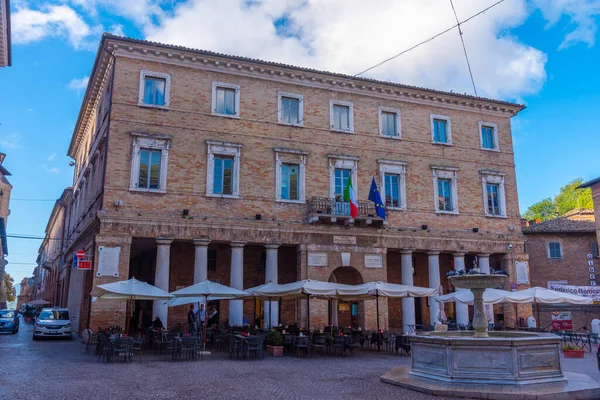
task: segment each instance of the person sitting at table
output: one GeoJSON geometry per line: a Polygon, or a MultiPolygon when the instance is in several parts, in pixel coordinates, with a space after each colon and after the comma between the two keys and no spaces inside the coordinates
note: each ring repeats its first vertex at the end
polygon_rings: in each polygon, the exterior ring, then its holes
{"type": "Polygon", "coordinates": [[[164,329],[164,326],[159,316],[156,316],[156,317],[152,323],[152,328],[155,329],[164,329]]]}

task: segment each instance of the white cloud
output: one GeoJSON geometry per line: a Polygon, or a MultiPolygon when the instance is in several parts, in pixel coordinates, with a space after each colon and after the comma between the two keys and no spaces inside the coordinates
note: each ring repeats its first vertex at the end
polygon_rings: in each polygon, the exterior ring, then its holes
{"type": "MultiPolygon", "coordinates": [[[[436,1],[352,0],[341,2],[321,0],[267,0],[250,4],[243,0],[196,0],[177,5],[172,15],[163,17],[159,26],[147,26],[145,32],[149,40],[170,43],[345,73],[354,74],[431,36],[455,24],[449,2],[436,1]],[[274,22],[285,20],[285,29],[277,29],[274,22]]],[[[521,25],[528,16],[525,0],[508,0],[462,26],[480,95],[514,99],[539,90],[545,81],[545,54],[504,33],[509,29],[521,25]]],[[[441,89],[473,93],[457,31],[454,30],[369,73],[369,77],[441,89]]],[[[460,18],[464,19],[492,4],[492,0],[483,1],[459,0],[454,2],[460,18]]]]}
{"type": "Polygon", "coordinates": [[[111,14],[125,18],[140,26],[144,27],[152,24],[154,20],[161,17],[166,14],[161,7],[161,4],[169,2],[162,0],[70,0],[70,3],[78,7],[91,16],[96,16],[99,10],[103,9],[111,14]]]}
{"type": "Polygon", "coordinates": [[[579,43],[585,43],[590,47],[594,46],[597,33],[597,25],[596,20],[600,15],[600,0],[534,0],[534,2],[541,10],[550,27],[558,23],[565,14],[576,27],[566,35],[562,43],[560,44],[559,49],[563,49],[579,43]]]}
{"type": "Polygon", "coordinates": [[[0,135],[0,150],[1,152],[3,148],[6,149],[15,149],[20,148],[22,147],[21,142],[21,134],[17,132],[16,133],[12,133],[7,135],[4,134],[0,135]]]}
{"type": "Polygon", "coordinates": [[[75,91],[80,92],[86,89],[88,84],[89,78],[89,76],[84,76],[86,77],[72,79],[68,84],[68,88],[75,91]]]}
{"type": "Polygon", "coordinates": [[[119,24],[115,24],[111,26],[109,30],[110,33],[119,36],[126,36],[123,29],[123,26],[119,24]]]}
{"type": "Polygon", "coordinates": [[[66,5],[42,5],[39,10],[28,8],[25,3],[17,3],[16,10],[11,16],[12,39],[15,44],[25,44],[41,40],[47,37],[66,37],[73,47],[77,49],[84,45],[84,41],[92,32],[90,26],[73,9],[66,5]]]}
{"type": "Polygon", "coordinates": [[[47,157],[48,162],[49,161],[51,161],[55,159],[56,155],[56,153],[53,153],[51,154],[47,157]]]}
{"type": "Polygon", "coordinates": [[[45,164],[43,164],[39,167],[46,172],[56,174],[60,173],[60,169],[57,167],[49,167],[45,164]]]}

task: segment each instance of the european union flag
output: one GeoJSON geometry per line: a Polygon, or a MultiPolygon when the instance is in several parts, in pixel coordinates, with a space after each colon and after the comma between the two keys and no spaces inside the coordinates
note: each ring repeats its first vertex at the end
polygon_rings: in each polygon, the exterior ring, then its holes
{"type": "Polygon", "coordinates": [[[376,184],[374,177],[373,177],[369,194],[368,200],[374,202],[376,212],[377,216],[378,216],[385,220],[386,218],[386,211],[376,184]]]}

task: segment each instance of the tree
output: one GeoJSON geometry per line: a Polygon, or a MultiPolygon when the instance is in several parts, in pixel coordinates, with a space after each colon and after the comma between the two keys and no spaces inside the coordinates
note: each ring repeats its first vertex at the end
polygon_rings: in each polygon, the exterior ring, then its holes
{"type": "Polygon", "coordinates": [[[548,198],[534,204],[528,208],[522,217],[530,221],[541,219],[543,221],[563,215],[575,209],[586,209],[593,210],[593,202],[591,189],[576,189],[583,182],[583,178],[578,178],[571,181],[561,188],[559,194],[553,198],[548,198]]]}
{"type": "Polygon", "coordinates": [[[556,210],[554,202],[551,198],[547,198],[536,203],[530,206],[522,216],[524,218],[530,221],[540,220],[543,221],[554,218],[556,215],[556,210]]]}
{"type": "Polygon", "coordinates": [[[16,291],[14,287],[14,280],[8,273],[4,272],[4,280],[6,292],[7,300],[9,302],[15,301],[16,297],[16,291]]]}
{"type": "Polygon", "coordinates": [[[582,189],[576,189],[584,180],[580,178],[578,178],[573,180],[561,188],[559,193],[554,199],[559,215],[563,215],[572,210],[580,208],[587,209],[593,209],[593,203],[591,190],[590,188],[582,189]]]}

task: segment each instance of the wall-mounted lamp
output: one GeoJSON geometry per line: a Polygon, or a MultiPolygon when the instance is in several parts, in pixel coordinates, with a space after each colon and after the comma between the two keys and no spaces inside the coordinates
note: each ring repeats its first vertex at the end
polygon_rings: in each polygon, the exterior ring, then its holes
{"type": "Polygon", "coordinates": [[[75,162],[74,161],[70,161],[69,164],[69,166],[73,167],[75,164],[75,162]]]}
{"type": "Polygon", "coordinates": [[[182,214],[182,216],[188,216],[189,214],[189,210],[187,209],[183,209],[182,214]]]}
{"type": "Polygon", "coordinates": [[[262,215],[260,214],[256,214],[255,217],[256,220],[260,220],[262,219],[262,215]]]}
{"type": "Polygon", "coordinates": [[[421,224],[421,228],[422,230],[426,230],[428,229],[428,225],[424,224],[422,226],[421,224]]]}
{"type": "Polygon", "coordinates": [[[479,232],[479,228],[472,228],[472,231],[475,233],[479,232]]]}

